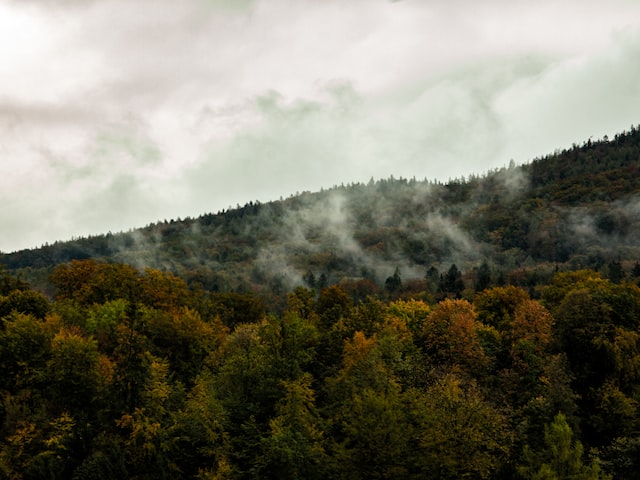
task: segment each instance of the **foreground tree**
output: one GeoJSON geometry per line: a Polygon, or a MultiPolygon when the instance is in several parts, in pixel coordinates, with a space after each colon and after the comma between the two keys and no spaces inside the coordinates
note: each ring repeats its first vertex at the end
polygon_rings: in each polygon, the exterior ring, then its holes
{"type": "Polygon", "coordinates": [[[502,468],[508,457],[513,440],[513,436],[508,424],[507,418],[488,402],[474,383],[464,384],[456,375],[444,375],[425,392],[415,392],[416,397],[411,412],[418,427],[416,434],[415,457],[416,465],[421,473],[417,478],[438,480],[467,478],[482,479],[490,478],[502,468]]]}
{"type": "Polygon", "coordinates": [[[584,451],[582,443],[574,438],[573,432],[562,413],[559,413],[550,425],[545,426],[545,444],[542,450],[535,452],[526,447],[524,453],[524,462],[518,469],[519,475],[528,480],[607,480],[611,477],[602,472],[597,459],[593,459],[587,464],[583,463],[584,451]]]}
{"type": "Polygon", "coordinates": [[[423,320],[421,330],[418,337],[423,346],[424,351],[434,366],[443,366],[460,368],[471,373],[480,373],[482,369],[487,363],[487,359],[481,347],[479,334],[480,324],[476,319],[476,314],[472,305],[467,300],[459,300],[445,299],[434,307],[430,314],[423,320]]]}
{"type": "Polygon", "coordinates": [[[269,421],[269,429],[267,434],[262,440],[263,455],[258,460],[258,467],[262,478],[293,479],[326,479],[325,467],[327,458],[324,446],[324,436],[321,419],[315,404],[315,395],[311,385],[313,378],[308,374],[304,374],[299,378],[292,381],[284,381],[285,396],[276,404],[276,416],[269,421]]]}

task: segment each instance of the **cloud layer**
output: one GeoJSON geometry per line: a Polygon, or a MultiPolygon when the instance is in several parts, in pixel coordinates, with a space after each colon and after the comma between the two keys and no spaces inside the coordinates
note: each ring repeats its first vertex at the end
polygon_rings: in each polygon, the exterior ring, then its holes
{"type": "Polygon", "coordinates": [[[640,107],[640,5],[626,0],[584,2],[464,1],[401,1],[187,0],[180,2],[137,0],[61,0],[49,2],[0,0],[0,220],[4,226],[0,250],[10,251],[70,237],[130,228],[165,218],[200,214],[256,199],[265,201],[299,191],[391,175],[445,180],[507,164],[512,158],[519,163],[594,136],[611,135],[638,122],[640,107]]]}

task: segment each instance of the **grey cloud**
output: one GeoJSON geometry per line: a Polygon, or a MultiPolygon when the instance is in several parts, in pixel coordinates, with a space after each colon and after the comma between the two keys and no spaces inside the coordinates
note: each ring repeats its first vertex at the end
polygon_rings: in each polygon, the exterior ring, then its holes
{"type": "Polygon", "coordinates": [[[637,81],[640,76],[640,67],[637,61],[640,44],[640,30],[636,28],[617,35],[609,49],[591,57],[570,58],[555,62],[539,75],[515,82],[503,92],[497,104],[499,114],[510,121],[505,124],[510,145],[507,150],[512,157],[515,152],[527,152],[529,158],[518,158],[521,162],[553,150],[566,147],[572,142],[580,142],[591,136],[599,137],[619,132],[637,122],[637,113],[640,109],[640,85],[637,81]]]}
{"type": "MultiPolygon", "coordinates": [[[[406,94],[393,97],[368,97],[358,92],[350,82],[342,81],[331,82],[312,99],[288,98],[276,91],[268,92],[245,105],[245,114],[256,118],[251,127],[241,130],[224,142],[216,142],[185,180],[199,192],[221,189],[221,193],[230,193],[223,179],[234,175],[246,190],[253,191],[260,199],[273,198],[298,190],[314,190],[345,181],[363,181],[371,177],[382,178],[392,175],[428,177],[442,179],[481,172],[507,164],[509,159],[501,155],[505,142],[503,120],[494,109],[495,99],[509,82],[495,80],[494,76],[514,76],[513,70],[498,72],[483,82],[476,80],[484,70],[479,68],[457,78],[433,82],[428,80],[419,88],[412,84],[406,94]]],[[[519,75],[536,74],[525,68],[519,75]]]]}
{"type": "Polygon", "coordinates": [[[95,156],[99,159],[103,159],[109,162],[110,158],[116,155],[124,154],[126,159],[125,162],[126,167],[130,169],[136,166],[159,165],[162,154],[156,144],[147,136],[141,133],[120,127],[106,130],[100,133],[97,138],[95,144],[95,156]]]}
{"type": "Polygon", "coordinates": [[[19,7],[23,7],[27,6],[48,9],[53,9],[88,6],[96,2],[98,0],[45,0],[47,1],[39,0],[3,0],[8,3],[12,3],[19,7]]]}
{"type": "MultiPolygon", "coordinates": [[[[98,224],[99,216],[114,217],[100,206],[112,204],[116,196],[141,204],[140,222],[219,209],[254,199],[268,200],[300,190],[315,190],[338,183],[396,176],[446,179],[506,165],[512,157],[519,163],[593,135],[612,134],[637,121],[640,70],[637,6],[609,1],[601,19],[586,19],[599,8],[574,1],[562,4],[549,0],[541,4],[489,1],[471,10],[466,2],[404,2],[261,0],[192,0],[181,2],[142,0],[55,0],[43,2],[5,0],[4,5],[34,13],[52,31],[47,55],[15,67],[15,82],[0,86],[0,152],[8,159],[2,171],[4,195],[23,199],[1,215],[2,222],[15,222],[33,211],[57,220],[38,232],[38,238],[67,237],[86,227],[73,221],[74,207],[83,203],[82,195],[96,193],[95,229],[112,229],[113,223],[98,224]],[[47,188],[13,173],[18,162],[50,175],[47,188]],[[19,86],[41,73],[32,95],[19,86]],[[626,23],[607,46],[602,36],[626,23]],[[547,35],[540,34],[540,23],[550,26],[547,35]],[[586,38],[582,33],[595,26],[598,31],[586,38]],[[59,212],[49,212],[47,205],[57,203],[59,212]]],[[[24,220],[24,239],[35,238],[34,222],[24,220]]],[[[18,244],[18,233],[7,244],[18,244]]]]}
{"type": "MultiPolygon", "coordinates": [[[[35,2],[31,4],[42,18],[60,14],[47,9],[69,9],[69,17],[51,25],[60,35],[54,36],[48,52],[51,58],[44,62],[45,66],[57,64],[56,68],[50,68],[53,82],[43,78],[43,92],[52,87],[48,83],[55,85],[77,83],[77,87],[65,92],[60,102],[92,105],[99,110],[134,110],[143,114],[183,100],[183,94],[201,96],[208,90],[215,92],[228,86],[230,76],[237,76],[233,61],[244,62],[240,56],[248,39],[252,42],[254,35],[245,36],[248,20],[236,15],[239,10],[248,8],[252,2],[244,1],[233,2],[200,0],[170,2],[107,0],[100,2],[66,1],[35,2]],[[83,71],[80,66],[89,61],[96,65],[93,71],[83,71]]],[[[45,74],[49,69],[37,69],[45,74]]]]}
{"type": "Polygon", "coordinates": [[[229,185],[228,178],[236,178],[244,192],[251,191],[263,199],[265,194],[270,196],[290,193],[286,189],[302,190],[319,188],[335,182],[353,178],[354,172],[360,165],[352,165],[356,158],[346,158],[353,126],[351,117],[355,112],[344,100],[345,92],[329,92],[329,99],[324,103],[318,101],[302,100],[287,101],[276,92],[268,92],[246,105],[247,114],[255,116],[254,126],[240,131],[226,142],[212,145],[207,155],[188,175],[185,181],[206,196],[210,190],[221,189],[223,193],[231,194],[234,187],[229,185]]]}
{"type": "Polygon", "coordinates": [[[232,11],[238,11],[243,12],[248,10],[253,7],[257,0],[199,0],[215,9],[219,8],[232,11]]]}
{"type": "Polygon", "coordinates": [[[82,224],[88,227],[92,230],[98,227],[100,223],[105,222],[109,224],[119,226],[115,230],[123,229],[137,226],[140,216],[154,211],[153,204],[153,192],[146,191],[149,187],[147,183],[140,180],[137,176],[123,172],[110,179],[87,190],[84,195],[84,202],[76,205],[74,214],[78,217],[82,224]]]}
{"type": "Polygon", "coordinates": [[[50,102],[27,102],[5,99],[0,101],[0,118],[6,122],[15,125],[23,125],[49,127],[66,124],[76,124],[84,122],[88,122],[92,123],[98,120],[99,116],[95,110],[86,105],[70,104],[62,104],[50,102]]]}
{"type": "Polygon", "coordinates": [[[4,243],[0,248],[6,251],[16,244],[34,248],[44,242],[41,231],[47,232],[46,240],[50,241],[112,230],[117,231],[157,220],[162,210],[169,211],[168,200],[162,195],[153,173],[161,160],[161,152],[144,131],[144,126],[129,122],[94,130],[94,139],[85,139],[69,153],[69,149],[41,144],[33,134],[26,135],[22,154],[31,157],[38,167],[22,172],[11,172],[1,179],[3,208],[0,215],[4,224],[11,227],[3,237],[4,243]]]}

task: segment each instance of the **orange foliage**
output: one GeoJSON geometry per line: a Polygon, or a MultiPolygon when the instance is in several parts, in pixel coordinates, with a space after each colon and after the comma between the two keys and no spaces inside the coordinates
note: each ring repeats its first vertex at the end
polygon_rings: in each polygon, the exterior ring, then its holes
{"type": "Polygon", "coordinates": [[[425,320],[422,331],[422,336],[425,349],[433,361],[440,364],[453,365],[458,364],[464,366],[471,367],[486,363],[485,355],[480,345],[478,335],[479,323],[476,319],[477,315],[473,307],[468,301],[459,299],[446,299],[436,305],[431,313],[425,320]]]}

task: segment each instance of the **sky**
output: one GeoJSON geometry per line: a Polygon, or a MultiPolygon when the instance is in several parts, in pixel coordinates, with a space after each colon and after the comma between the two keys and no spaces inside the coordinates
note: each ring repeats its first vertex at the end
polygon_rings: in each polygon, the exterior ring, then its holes
{"type": "Polygon", "coordinates": [[[513,159],[517,165],[588,139],[614,135],[640,123],[640,1],[632,0],[73,0],[0,0],[0,251],[9,252],[78,237],[126,230],[166,219],[192,217],[257,200],[265,202],[301,192],[392,176],[443,181],[506,166],[513,159]]]}

